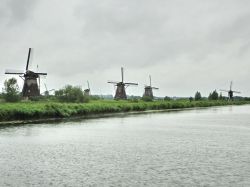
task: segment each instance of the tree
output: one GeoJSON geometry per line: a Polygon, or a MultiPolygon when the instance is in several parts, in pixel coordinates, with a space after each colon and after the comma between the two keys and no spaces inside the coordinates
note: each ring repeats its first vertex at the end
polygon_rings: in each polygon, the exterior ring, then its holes
{"type": "Polygon", "coordinates": [[[223,98],[222,93],[220,93],[219,98],[219,100],[224,100],[224,96],[223,98]]]}
{"type": "Polygon", "coordinates": [[[81,88],[76,86],[66,85],[68,86],[66,86],[62,89],[55,91],[55,95],[58,100],[62,102],[75,102],[77,103],[82,102],[86,102],[89,100],[84,97],[84,94],[81,88]]]}
{"type": "Polygon", "coordinates": [[[219,99],[219,95],[215,89],[211,94],[210,92],[208,99],[211,100],[218,100],[219,99]]]}
{"type": "Polygon", "coordinates": [[[11,102],[17,102],[21,100],[19,89],[19,87],[17,83],[17,80],[14,78],[9,79],[5,80],[4,84],[3,93],[3,98],[6,100],[4,101],[11,102]]]}
{"type": "Polygon", "coordinates": [[[195,100],[197,101],[202,99],[201,93],[197,91],[195,94],[195,100]]]}
{"type": "Polygon", "coordinates": [[[166,101],[170,101],[172,99],[168,96],[165,96],[164,99],[166,101]]]}

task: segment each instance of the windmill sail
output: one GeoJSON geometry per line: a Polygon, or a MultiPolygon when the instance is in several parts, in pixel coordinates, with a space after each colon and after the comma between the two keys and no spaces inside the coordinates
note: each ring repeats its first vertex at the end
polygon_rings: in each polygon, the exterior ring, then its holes
{"type": "Polygon", "coordinates": [[[239,93],[240,94],[242,92],[236,91],[232,91],[235,93],[239,93]]]}
{"type": "Polygon", "coordinates": [[[126,85],[133,85],[137,86],[139,84],[137,83],[123,83],[126,85]]]}
{"type": "Polygon", "coordinates": [[[122,82],[124,82],[124,70],[122,66],[121,71],[122,82]]]}
{"type": "Polygon", "coordinates": [[[109,81],[106,83],[114,84],[118,84],[120,82],[114,81],[109,81]]]}
{"type": "Polygon", "coordinates": [[[5,74],[19,74],[20,75],[25,73],[21,70],[17,70],[7,69],[5,72],[5,74]]]}
{"type": "Polygon", "coordinates": [[[47,75],[47,73],[35,73],[38,75],[47,75]]]}
{"type": "Polygon", "coordinates": [[[150,87],[153,89],[158,89],[160,88],[154,87],[150,87]]]}
{"type": "Polygon", "coordinates": [[[149,75],[150,84],[150,88],[152,86],[151,77],[151,75],[149,75]]]}
{"type": "Polygon", "coordinates": [[[31,48],[29,48],[28,56],[26,66],[26,71],[28,71],[29,65],[30,60],[31,48]]]}
{"type": "Polygon", "coordinates": [[[89,80],[88,82],[87,80],[88,89],[90,90],[89,80]]]}

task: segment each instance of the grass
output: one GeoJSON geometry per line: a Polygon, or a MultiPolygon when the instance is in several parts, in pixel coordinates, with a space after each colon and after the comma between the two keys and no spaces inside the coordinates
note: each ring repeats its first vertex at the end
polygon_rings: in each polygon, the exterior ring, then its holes
{"type": "Polygon", "coordinates": [[[177,109],[197,107],[209,107],[213,106],[234,105],[239,105],[246,104],[250,103],[246,101],[206,101],[208,100],[200,101],[195,101],[189,102],[188,100],[170,101],[162,101],[146,102],[140,101],[136,102],[128,101],[113,101],[100,100],[96,101],[92,101],[88,103],[83,103],[79,104],[73,103],[46,102],[30,102],[8,103],[0,103],[0,122],[6,121],[25,120],[55,118],[64,118],[76,116],[85,116],[95,114],[115,113],[122,112],[154,110],[173,109],[177,109]]]}

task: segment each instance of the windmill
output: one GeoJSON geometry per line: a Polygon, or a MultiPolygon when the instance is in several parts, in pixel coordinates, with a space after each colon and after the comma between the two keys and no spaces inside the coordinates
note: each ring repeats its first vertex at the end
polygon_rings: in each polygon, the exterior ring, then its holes
{"type": "Polygon", "coordinates": [[[87,81],[88,88],[84,90],[84,95],[86,96],[90,96],[90,90],[89,81],[87,81]]]}
{"type": "Polygon", "coordinates": [[[16,71],[6,70],[5,74],[19,75],[24,81],[24,83],[22,91],[22,96],[27,98],[35,96],[40,96],[40,76],[42,75],[46,76],[48,74],[46,73],[40,73],[29,70],[30,57],[31,53],[31,48],[29,48],[28,56],[26,66],[25,72],[21,71],[16,71]],[[39,85],[38,87],[38,83],[37,79],[39,79],[39,85]]]}
{"type": "Polygon", "coordinates": [[[232,84],[233,84],[231,80],[230,85],[230,89],[228,90],[219,90],[221,91],[229,93],[228,94],[229,100],[233,100],[233,94],[236,93],[242,93],[238,91],[233,91],[232,88],[232,84]]]}
{"type": "Polygon", "coordinates": [[[122,78],[121,82],[112,81],[108,81],[108,83],[113,84],[117,87],[116,89],[116,93],[114,98],[117,99],[127,99],[126,90],[127,87],[131,85],[137,86],[139,84],[135,83],[125,83],[124,80],[124,70],[122,66],[121,71],[121,78],[122,78]]]}
{"type": "Polygon", "coordinates": [[[44,82],[45,89],[46,91],[42,93],[43,95],[48,96],[49,96],[50,92],[55,91],[55,89],[52,89],[48,90],[47,86],[44,82]]]}
{"type": "Polygon", "coordinates": [[[157,89],[157,90],[160,88],[152,87],[151,77],[149,74],[149,78],[150,84],[149,86],[146,85],[144,89],[145,89],[145,91],[143,95],[143,97],[149,97],[153,99],[154,95],[153,97],[153,89],[157,89]]]}

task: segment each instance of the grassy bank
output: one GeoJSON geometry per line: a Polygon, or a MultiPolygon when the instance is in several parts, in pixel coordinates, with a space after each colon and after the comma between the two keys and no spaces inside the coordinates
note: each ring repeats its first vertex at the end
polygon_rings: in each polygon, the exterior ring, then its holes
{"type": "Polygon", "coordinates": [[[6,121],[25,120],[53,118],[63,118],[77,116],[85,116],[95,114],[116,113],[120,112],[141,111],[152,110],[173,109],[177,109],[197,107],[224,106],[222,105],[238,105],[247,104],[250,102],[244,101],[195,101],[191,102],[187,101],[163,101],[145,102],[141,101],[137,102],[125,101],[104,101],[92,101],[89,103],[78,104],[70,103],[46,102],[35,102],[5,103],[1,103],[0,108],[0,121],[2,122],[6,121]]]}

